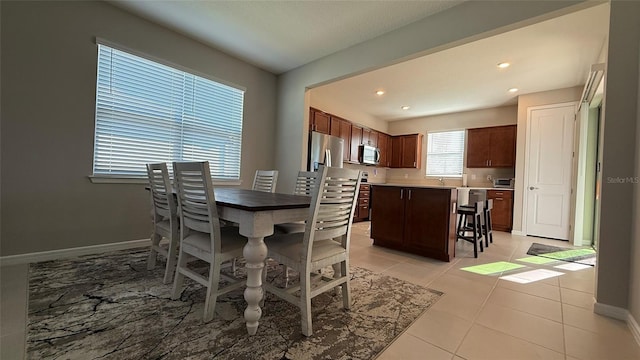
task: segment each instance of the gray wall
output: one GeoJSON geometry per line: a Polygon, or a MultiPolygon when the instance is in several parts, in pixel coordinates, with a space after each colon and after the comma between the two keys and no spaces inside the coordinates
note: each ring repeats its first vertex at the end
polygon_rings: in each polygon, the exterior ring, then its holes
{"type": "Polygon", "coordinates": [[[636,320],[640,320],[640,315],[637,303],[630,307],[630,289],[638,287],[638,274],[631,275],[631,270],[637,271],[637,267],[631,267],[632,248],[637,246],[640,239],[633,228],[638,220],[633,218],[634,196],[639,194],[634,189],[640,185],[629,182],[621,183],[606,181],[610,177],[630,178],[636,175],[639,161],[635,156],[636,142],[636,129],[638,121],[638,74],[640,35],[640,2],[612,1],[611,6],[608,55],[606,72],[605,95],[603,106],[604,117],[603,176],[596,295],[598,303],[631,309],[636,320]],[[634,279],[635,285],[630,280],[634,279]]]}
{"type": "Polygon", "coordinates": [[[87,177],[92,171],[95,105],[96,49],[94,37],[100,37],[124,46],[246,88],[241,175],[244,187],[251,185],[255,169],[274,167],[275,136],[276,76],[162,27],[125,12],[105,2],[10,2],[2,1],[1,24],[1,104],[2,131],[1,136],[2,222],[0,252],[1,256],[146,238],[150,234],[148,194],[142,184],[92,184],[87,177]]]}
{"type": "MultiPolygon", "coordinates": [[[[303,151],[290,151],[306,147],[308,120],[305,89],[334,80],[437,51],[522,26],[584,7],[595,3],[551,1],[483,2],[478,1],[465,3],[395,31],[331,55],[279,76],[278,89],[278,123],[276,155],[276,165],[281,171],[294,172],[303,167],[303,151]]],[[[609,76],[605,94],[616,99],[607,103],[604,140],[605,176],[633,176],[636,172],[637,160],[634,164],[635,139],[637,118],[638,64],[639,23],[640,2],[615,1],[612,5],[610,42],[608,50],[608,68],[609,76]]],[[[598,270],[597,301],[604,304],[628,308],[630,281],[630,268],[631,244],[640,241],[632,232],[631,204],[634,194],[632,185],[619,186],[604,183],[600,238],[612,241],[601,241],[598,270]]],[[[634,310],[635,319],[640,319],[639,314],[634,310]]]]}
{"type": "MultiPolygon", "coordinates": [[[[634,240],[632,244],[631,259],[631,272],[629,305],[629,309],[635,319],[640,319],[640,221],[637,220],[640,219],[640,184],[636,184],[634,190],[634,196],[635,200],[633,218],[635,221],[635,227],[633,233],[634,240]]],[[[636,130],[636,153],[635,151],[636,160],[635,179],[640,181],[640,93],[640,60],[638,63],[639,68],[638,75],[638,90],[636,130]]]]}

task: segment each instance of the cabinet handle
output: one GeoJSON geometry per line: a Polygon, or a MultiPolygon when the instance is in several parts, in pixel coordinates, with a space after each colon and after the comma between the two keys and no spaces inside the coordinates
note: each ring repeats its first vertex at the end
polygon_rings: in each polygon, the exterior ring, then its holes
{"type": "Polygon", "coordinates": [[[489,166],[491,166],[492,162],[492,160],[489,160],[489,166]]]}
{"type": "Polygon", "coordinates": [[[495,200],[501,201],[505,200],[502,198],[495,198],[495,200]]]}
{"type": "Polygon", "coordinates": [[[415,160],[413,166],[416,167],[416,163],[415,160]]]}
{"type": "Polygon", "coordinates": [[[408,191],[408,200],[412,200],[411,199],[412,190],[410,188],[408,191]]]}
{"type": "Polygon", "coordinates": [[[501,192],[496,192],[495,195],[503,195],[503,193],[501,192]]]}
{"type": "Polygon", "coordinates": [[[404,189],[401,189],[400,199],[403,199],[403,195],[404,189]]]}

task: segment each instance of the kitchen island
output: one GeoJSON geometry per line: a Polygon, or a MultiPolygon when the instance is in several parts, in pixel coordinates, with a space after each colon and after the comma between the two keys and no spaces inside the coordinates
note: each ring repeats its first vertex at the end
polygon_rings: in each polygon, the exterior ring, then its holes
{"type": "Polygon", "coordinates": [[[375,245],[403,251],[444,261],[450,261],[455,255],[455,239],[457,191],[455,187],[385,184],[371,184],[370,200],[371,214],[371,235],[375,245]]]}

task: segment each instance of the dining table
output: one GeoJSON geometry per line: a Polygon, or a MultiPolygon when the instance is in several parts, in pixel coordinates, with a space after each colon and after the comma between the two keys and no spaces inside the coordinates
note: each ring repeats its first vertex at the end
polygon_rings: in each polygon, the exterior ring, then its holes
{"type": "Polygon", "coordinates": [[[244,189],[217,187],[214,191],[219,218],[239,224],[239,233],[248,239],[243,251],[243,255],[246,261],[246,269],[247,277],[244,295],[247,305],[244,314],[248,335],[256,335],[262,313],[260,302],[264,295],[262,284],[262,273],[268,251],[264,238],[274,233],[274,225],[305,220],[308,216],[311,198],[308,196],[266,192],[244,189]]]}

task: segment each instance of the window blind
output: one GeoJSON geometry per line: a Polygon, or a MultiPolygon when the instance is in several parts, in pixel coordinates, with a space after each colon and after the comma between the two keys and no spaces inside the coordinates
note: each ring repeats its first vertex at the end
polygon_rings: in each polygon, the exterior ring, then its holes
{"type": "Polygon", "coordinates": [[[94,176],[147,177],[145,163],[184,161],[210,161],[212,178],[224,180],[236,180],[240,177],[241,144],[244,91],[112,48],[98,43],[98,58],[93,172],[94,176]]]}
{"type": "Polygon", "coordinates": [[[427,140],[427,158],[426,175],[437,176],[461,177],[463,169],[464,146],[465,130],[458,130],[456,131],[438,132],[428,133],[427,140]]]}

